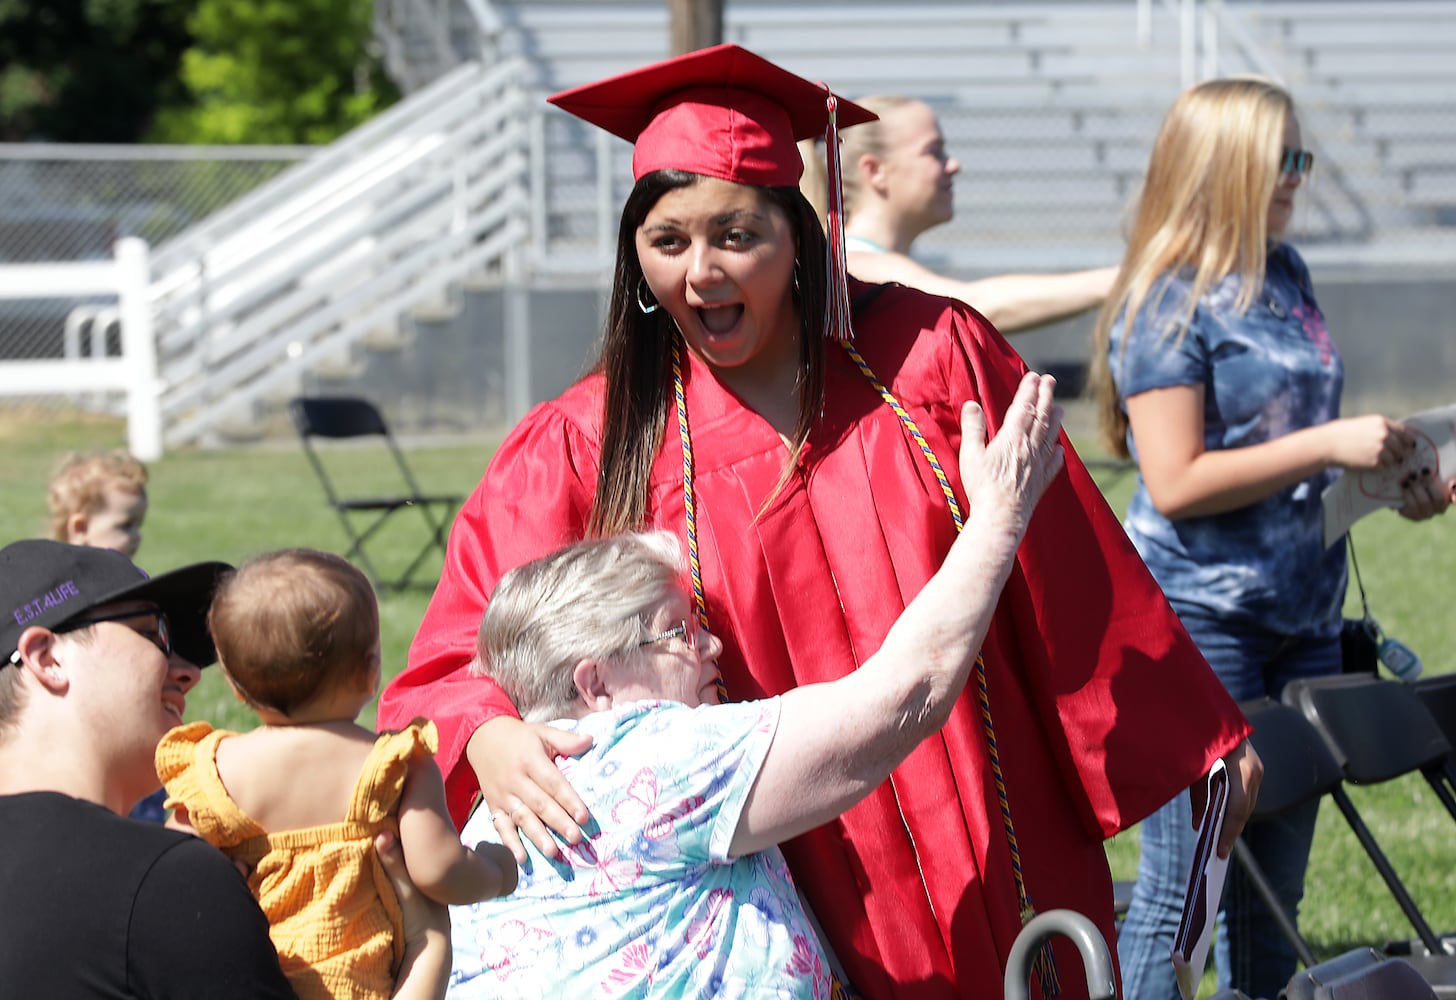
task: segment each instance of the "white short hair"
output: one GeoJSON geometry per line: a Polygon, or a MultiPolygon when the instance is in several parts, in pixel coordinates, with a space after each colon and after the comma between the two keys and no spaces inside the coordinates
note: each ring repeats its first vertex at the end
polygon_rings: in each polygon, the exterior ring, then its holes
{"type": "Polygon", "coordinates": [[[489,601],[478,636],[477,659],[471,672],[492,677],[512,700],[524,720],[536,722],[571,716],[577,699],[572,672],[579,661],[590,658],[632,657],[648,633],[650,615],[682,584],[683,562],[677,538],[668,532],[644,532],[578,542],[512,570],[502,577],[489,601]]]}

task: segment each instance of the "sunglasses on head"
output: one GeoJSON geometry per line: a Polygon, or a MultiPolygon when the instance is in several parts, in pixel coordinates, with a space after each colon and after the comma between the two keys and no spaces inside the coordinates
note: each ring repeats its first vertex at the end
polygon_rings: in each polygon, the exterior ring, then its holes
{"type": "Polygon", "coordinates": [[[1280,175],[1299,174],[1307,174],[1312,168],[1315,156],[1312,152],[1297,148],[1283,148],[1280,163],[1280,175]]]}

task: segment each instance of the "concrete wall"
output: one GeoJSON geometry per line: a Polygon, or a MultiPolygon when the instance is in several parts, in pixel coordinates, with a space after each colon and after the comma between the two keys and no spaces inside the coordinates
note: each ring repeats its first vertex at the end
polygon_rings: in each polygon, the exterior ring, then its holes
{"type": "MultiPolygon", "coordinates": [[[[1456,273],[1444,279],[1429,275],[1402,280],[1392,277],[1331,276],[1323,279],[1315,272],[1316,291],[1329,328],[1346,364],[1346,386],[1343,409],[1345,413],[1380,412],[1397,417],[1424,408],[1456,402],[1456,273]]],[[[1012,343],[1032,367],[1056,369],[1089,357],[1094,315],[1088,315],[1014,337],[1012,343]]]]}
{"type": "MultiPolygon", "coordinates": [[[[1456,400],[1456,275],[1426,274],[1402,280],[1392,276],[1321,275],[1316,271],[1317,290],[1329,327],[1347,365],[1346,413],[1381,412],[1396,416],[1456,400]]],[[[466,292],[460,313],[451,320],[417,323],[418,331],[403,350],[367,352],[362,375],[350,380],[317,381],[308,391],[360,393],[380,401],[396,427],[406,433],[469,431],[507,427],[505,323],[505,296],[498,290],[466,292]]],[[[553,398],[579,377],[594,358],[605,307],[605,292],[598,288],[533,291],[528,301],[531,330],[527,340],[530,404],[553,398]]],[[[1032,367],[1058,373],[1069,390],[1090,352],[1093,314],[1013,337],[1012,343],[1032,367]]]]}

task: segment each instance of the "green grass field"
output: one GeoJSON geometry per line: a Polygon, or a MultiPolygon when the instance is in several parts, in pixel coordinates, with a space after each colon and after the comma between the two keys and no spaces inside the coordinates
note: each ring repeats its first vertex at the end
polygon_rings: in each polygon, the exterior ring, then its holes
{"type": "MultiPolygon", "coordinates": [[[[296,442],[284,441],[219,451],[181,450],[151,464],[150,510],[138,562],[153,573],[202,559],[238,560],[271,548],[302,544],[343,552],[347,540],[296,442]]],[[[1427,673],[1450,671],[1456,663],[1451,651],[1452,626],[1443,607],[1456,591],[1456,518],[1415,526],[1383,511],[1358,524],[1354,535],[1372,609],[1388,634],[1403,639],[1424,658],[1427,673]]],[[[1321,814],[1300,925],[1323,957],[1360,945],[1414,936],[1337,811],[1329,806],[1321,814]]],[[[1375,788],[1355,788],[1351,794],[1436,930],[1456,929],[1456,842],[1451,821],[1419,778],[1406,778],[1375,788]]],[[[28,409],[0,408],[0,445],[7,455],[7,473],[0,482],[0,533],[5,541],[45,533],[45,484],[59,456],[67,450],[123,445],[125,432],[118,421],[77,416],[51,407],[28,409]]],[[[478,480],[497,442],[484,439],[410,445],[409,459],[426,490],[468,492],[478,480]]],[[[428,588],[381,594],[385,677],[398,673],[428,600],[428,588]]],[[[216,670],[210,670],[190,700],[189,715],[232,728],[249,728],[252,718],[230,695],[216,670]]],[[[404,513],[376,550],[387,565],[403,565],[423,539],[423,521],[404,513]]],[[[388,469],[375,454],[345,448],[332,455],[362,479],[388,483],[388,469]]],[[[1133,878],[1138,854],[1135,830],[1111,840],[1107,850],[1116,878],[1133,878]]],[[[1099,475],[1111,505],[1121,511],[1132,491],[1133,476],[1113,471],[1099,475]]],[[[372,726],[372,710],[361,722],[372,726]]]]}

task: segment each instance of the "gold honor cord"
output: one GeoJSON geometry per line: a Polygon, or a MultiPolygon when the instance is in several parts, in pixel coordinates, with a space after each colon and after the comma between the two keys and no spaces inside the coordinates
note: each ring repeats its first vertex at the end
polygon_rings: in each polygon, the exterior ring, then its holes
{"type": "MultiPolygon", "coordinates": [[[[977,694],[998,801],[1008,842],[1022,925],[1028,923],[1036,914],[1027,891],[1005,782],[999,759],[999,753],[989,701],[987,677],[983,658],[978,653],[975,666],[977,694]]],[[[880,381],[863,357],[848,340],[841,340],[840,344],[860,371],[895,413],[918,446],[932,469],[946,499],[957,533],[963,529],[964,518],[942,465],[913,419],[886,385],[880,381]]],[[[1059,981],[1051,948],[1048,941],[1040,947],[1033,965],[1045,998],[1060,996],[1059,981]]]]}
{"type": "MultiPolygon", "coordinates": [[[[1027,891],[991,714],[984,660],[979,654],[976,660],[976,689],[998,801],[1009,848],[1021,919],[1023,926],[1037,914],[1027,891]]],[[[709,628],[699,559],[693,483],[693,454],[688,426],[682,370],[682,341],[676,339],[673,350],[674,393],[683,458],[685,515],[694,600],[700,625],[705,629],[709,628]]],[[[893,393],[879,379],[850,341],[841,338],[840,344],[859,370],[899,418],[926,458],[944,495],[957,532],[963,529],[964,517],[941,463],[921,431],[893,393]]],[[[1044,997],[1050,999],[1060,995],[1060,986],[1050,942],[1045,942],[1039,949],[1033,964],[1044,997]]],[[[857,1000],[858,996],[851,985],[833,976],[830,1000],[857,1000]]],[[[720,673],[717,684],[721,702],[726,700],[726,689],[720,673]]]]}

